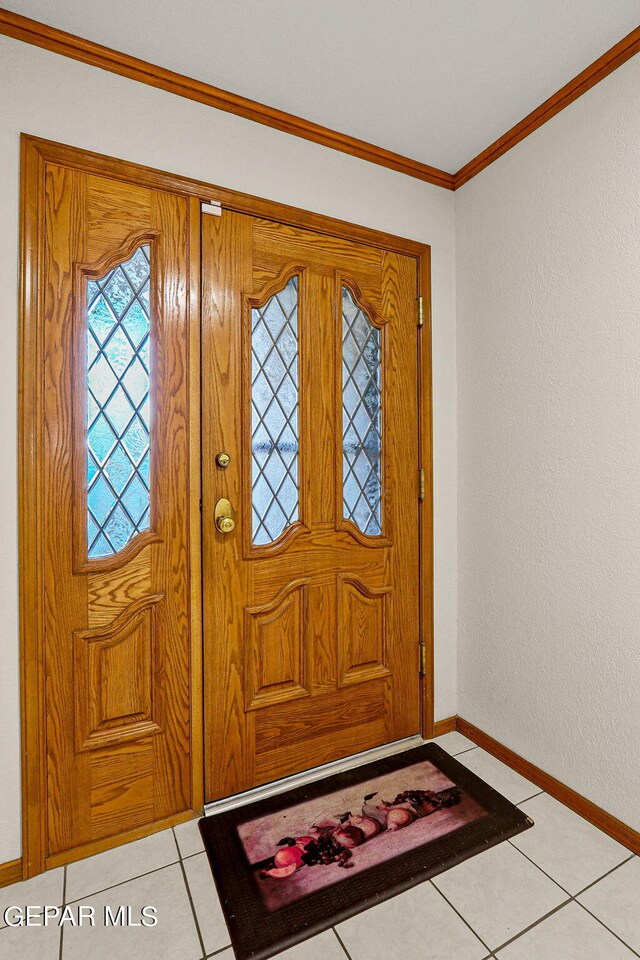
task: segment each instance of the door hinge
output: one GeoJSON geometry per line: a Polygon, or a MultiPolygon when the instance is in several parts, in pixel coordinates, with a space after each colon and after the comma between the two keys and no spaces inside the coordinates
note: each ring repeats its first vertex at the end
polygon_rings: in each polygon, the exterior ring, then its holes
{"type": "Polygon", "coordinates": [[[419,498],[418,498],[420,502],[424,501],[425,497],[425,472],[424,468],[420,468],[419,471],[419,498]]]}
{"type": "Polygon", "coordinates": [[[417,324],[418,328],[422,328],[424,324],[424,299],[421,294],[417,299],[417,303],[418,311],[417,309],[418,317],[417,324]]]}
{"type": "Polygon", "coordinates": [[[422,676],[426,675],[427,671],[427,658],[426,647],[424,643],[419,643],[419,674],[422,676]]]}
{"type": "Polygon", "coordinates": [[[201,213],[206,214],[217,216],[221,216],[222,214],[221,201],[201,201],[201,213]]]}

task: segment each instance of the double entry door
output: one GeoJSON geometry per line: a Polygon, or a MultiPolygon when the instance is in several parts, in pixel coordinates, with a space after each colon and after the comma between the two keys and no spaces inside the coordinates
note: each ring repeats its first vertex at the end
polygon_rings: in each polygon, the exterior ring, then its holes
{"type": "Polygon", "coordinates": [[[354,753],[418,733],[420,726],[419,655],[419,456],[417,271],[416,258],[225,209],[220,216],[202,217],[202,398],[205,799],[214,800],[354,753]]]}
{"type": "Polygon", "coordinates": [[[21,406],[21,592],[25,825],[24,864],[30,874],[194,815],[204,803],[420,731],[419,635],[419,401],[416,256],[235,211],[225,203],[220,216],[203,215],[193,184],[167,175],[27,137],[23,144],[23,237],[24,249],[21,406]]]}

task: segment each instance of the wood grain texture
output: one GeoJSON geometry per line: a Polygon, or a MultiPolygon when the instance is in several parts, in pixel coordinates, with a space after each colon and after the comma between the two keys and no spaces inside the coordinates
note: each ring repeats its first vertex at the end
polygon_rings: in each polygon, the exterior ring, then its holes
{"type": "Polygon", "coordinates": [[[433,413],[432,388],[431,251],[429,247],[418,261],[417,296],[422,296],[424,321],[418,335],[418,402],[419,424],[419,466],[425,472],[424,497],[419,503],[419,528],[421,575],[420,584],[420,641],[425,651],[426,670],[421,678],[422,718],[422,733],[426,740],[434,736],[433,729],[435,710],[434,608],[434,540],[433,517],[433,413]]]}
{"type": "Polygon", "coordinates": [[[429,247],[421,242],[266,199],[256,197],[231,189],[97,153],[87,151],[45,139],[22,134],[20,139],[35,148],[43,161],[63,163],[69,168],[97,174],[135,185],[171,192],[205,201],[215,199],[227,210],[251,214],[262,219],[305,228],[333,237],[340,237],[376,247],[420,258],[429,247]]]}
{"type": "Polygon", "coordinates": [[[453,176],[442,170],[296,116],[230,92],[73,35],[4,9],[0,9],[0,33],[108,71],[294,135],[448,189],[453,189],[453,176]]]}
{"type": "Polygon", "coordinates": [[[546,792],[636,854],[640,854],[640,833],[538,767],[461,717],[456,718],[456,729],[462,734],[546,792]]]}
{"type": "Polygon", "coordinates": [[[79,692],[75,699],[75,719],[76,751],[100,748],[112,743],[120,743],[130,739],[138,739],[161,732],[154,706],[161,696],[158,688],[159,678],[155,660],[155,652],[158,645],[155,610],[156,606],[163,598],[163,593],[133,602],[111,624],[73,631],[73,664],[74,680],[79,692]]]}
{"type": "Polygon", "coordinates": [[[436,722],[433,725],[433,731],[432,736],[435,738],[456,730],[457,719],[456,715],[436,722]]]}
{"type": "Polygon", "coordinates": [[[203,813],[204,797],[204,762],[202,608],[202,533],[201,491],[202,477],[201,444],[201,208],[199,200],[193,196],[189,198],[188,268],[189,272],[188,305],[188,397],[189,515],[189,536],[188,579],[190,595],[190,637],[189,693],[191,734],[191,808],[198,814],[203,813]]]}
{"type": "Polygon", "coordinates": [[[150,828],[191,811],[193,791],[190,755],[190,598],[199,588],[190,584],[188,515],[191,508],[188,475],[188,272],[190,199],[90,173],[56,161],[53,150],[46,162],[33,142],[23,139],[23,246],[26,266],[22,281],[21,380],[21,613],[25,808],[24,863],[27,876],[74,857],[75,848],[107,848],[125,831],[150,828]],[[77,278],[82,268],[106,269],[143,234],[152,240],[152,445],[156,459],[151,479],[156,536],[133,551],[122,550],[115,563],[90,565],[76,573],[78,517],[86,481],[77,468],[86,441],[76,414],[86,388],[85,347],[76,342],[83,298],[78,296],[77,278]],[[141,609],[154,600],[153,614],[148,619],[141,609]]]}
{"type": "Polygon", "coordinates": [[[203,218],[203,368],[210,372],[203,385],[203,551],[205,682],[206,797],[208,801],[373,746],[412,735],[420,730],[420,687],[418,675],[419,604],[417,330],[416,317],[417,259],[280,222],[225,211],[221,218],[203,218]],[[251,307],[262,306],[295,275],[299,276],[298,339],[299,365],[299,517],[269,546],[252,544],[251,379],[251,307]],[[373,322],[382,332],[383,474],[382,536],[367,536],[343,520],[342,387],[342,281],[344,277],[373,322]],[[219,496],[229,498],[238,522],[236,531],[223,536],[208,522],[219,496]],[[215,467],[216,454],[224,449],[232,458],[224,472],[215,467]],[[356,699],[361,721],[352,720],[356,699]]]}
{"type": "Polygon", "coordinates": [[[459,188],[501,156],[532,133],[591,88],[640,51],[640,26],[631,32],[514,126],[454,174],[454,190],[459,188]]]}
{"type": "Polygon", "coordinates": [[[0,864],[0,888],[19,882],[23,879],[23,875],[22,858],[17,859],[0,864]]]}
{"type": "Polygon", "coordinates": [[[22,137],[21,142],[21,193],[18,410],[19,450],[19,596],[22,758],[22,830],[23,870],[26,878],[44,870],[46,850],[46,771],[45,728],[46,706],[44,672],[43,600],[39,576],[42,566],[42,529],[35,521],[42,494],[38,455],[42,448],[42,386],[40,374],[41,353],[39,332],[42,314],[43,291],[40,279],[43,274],[44,238],[41,228],[44,208],[44,160],[35,147],[22,137]]]}
{"type": "MultiPolygon", "coordinates": [[[[41,228],[44,212],[45,169],[48,164],[95,177],[93,189],[102,210],[109,191],[109,182],[171,192],[188,200],[191,220],[188,229],[189,275],[189,366],[191,377],[188,423],[192,493],[190,504],[192,555],[189,559],[192,633],[191,654],[192,806],[197,811],[202,806],[203,782],[198,763],[203,756],[202,717],[199,709],[219,666],[228,670],[229,686],[243,696],[234,659],[205,663],[205,691],[201,684],[199,539],[200,535],[200,382],[200,283],[200,199],[223,195],[226,209],[242,211],[293,226],[309,226],[321,236],[334,236],[380,250],[406,255],[418,262],[420,289],[428,289],[429,248],[420,243],[160,171],[48,141],[22,135],[22,144],[20,390],[20,463],[21,639],[24,803],[23,807],[25,876],[103,850],[192,817],[189,811],[47,857],[45,746],[43,735],[46,706],[44,683],[43,608],[37,580],[42,569],[42,547],[39,526],[34,522],[41,493],[37,451],[42,448],[42,398],[39,366],[43,287],[44,232],[41,228]]],[[[88,627],[109,623],[110,609],[122,608],[147,594],[150,571],[143,552],[129,564],[128,572],[115,571],[102,583],[98,577],[87,576],[88,627]]],[[[338,664],[332,639],[337,629],[336,606],[330,581],[314,584],[315,598],[308,625],[311,655],[317,666],[313,680],[313,692],[336,690],[338,664]]],[[[319,566],[348,555],[350,539],[329,543],[334,534],[320,525],[313,535],[319,566]]],[[[324,302],[323,311],[330,307],[335,280],[333,269],[318,266],[318,279],[308,296],[308,303],[324,302]]],[[[358,743],[366,727],[383,743],[386,704],[382,694],[359,724],[358,743]]],[[[217,283],[228,262],[241,266],[238,244],[217,248],[212,272],[204,278],[204,286],[217,283]]],[[[218,371],[223,379],[234,374],[233,359],[240,347],[232,341],[228,358],[219,371],[208,369],[202,380],[204,397],[218,371]]],[[[315,509],[321,506],[328,491],[335,489],[331,481],[312,485],[315,509]]],[[[308,427],[320,431],[319,408],[315,401],[307,407],[308,427]]],[[[204,329],[216,319],[211,300],[205,297],[202,310],[204,329]]],[[[325,403],[325,432],[331,442],[333,402],[325,403]]],[[[217,445],[207,447],[208,429],[203,419],[203,461],[217,445]]],[[[309,350],[318,350],[322,343],[322,331],[316,326],[309,350]]],[[[315,398],[332,393],[336,388],[330,376],[315,398]]],[[[420,593],[431,602],[432,581],[423,579],[420,593]]],[[[131,210],[139,209],[140,202],[129,189],[126,203],[131,210]]],[[[214,767],[216,753],[208,749],[206,759],[209,774],[214,767]]],[[[238,744],[238,727],[231,724],[225,734],[238,744]]],[[[268,576],[262,591],[279,586],[268,576]]],[[[423,699],[424,730],[428,723],[428,706],[423,699]]],[[[336,509],[329,492],[329,518],[336,509]]],[[[218,422],[221,438],[225,439],[225,425],[218,422]]],[[[96,777],[95,791],[101,791],[100,777],[96,777]]],[[[94,226],[101,218],[87,217],[94,226]]],[[[240,752],[234,763],[243,764],[240,752]]],[[[365,273],[376,260],[369,259],[365,273]]],[[[423,455],[431,449],[423,444],[423,455]]],[[[429,357],[430,343],[423,355],[429,357]]]]}
{"type": "Polygon", "coordinates": [[[188,821],[194,819],[194,811],[188,810],[162,820],[147,823],[142,826],[131,827],[124,823],[122,831],[118,834],[85,844],[59,854],[53,854],[46,859],[45,868],[51,869],[89,857],[167,829],[188,821]]]}

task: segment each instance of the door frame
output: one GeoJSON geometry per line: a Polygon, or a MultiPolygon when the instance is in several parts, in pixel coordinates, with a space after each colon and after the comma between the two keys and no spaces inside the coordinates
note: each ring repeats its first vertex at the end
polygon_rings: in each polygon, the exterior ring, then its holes
{"type": "Polygon", "coordinates": [[[421,698],[421,734],[426,740],[434,735],[433,545],[431,286],[431,247],[419,242],[226,188],[22,133],[21,140],[18,392],[19,602],[22,769],[22,875],[24,880],[50,867],[102,851],[195,817],[203,808],[203,753],[202,648],[200,394],[200,233],[201,203],[217,202],[227,209],[392,251],[417,259],[418,288],[423,304],[423,325],[418,338],[418,385],[420,458],[425,480],[424,498],[419,504],[420,582],[420,641],[425,647],[426,669],[419,678],[421,698]],[[192,490],[189,509],[192,573],[190,589],[191,613],[191,809],[166,820],[136,829],[51,858],[47,858],[47,789],[45,723],[46,713],[42,595],[41,535],[42,455],[41,341],[39,336],[43,315],[43,267],[44,179],[47,162],[92,174],[174,193],[190,199],[188,346],[190,375],[189,422],[189,470],[192,490]]]}

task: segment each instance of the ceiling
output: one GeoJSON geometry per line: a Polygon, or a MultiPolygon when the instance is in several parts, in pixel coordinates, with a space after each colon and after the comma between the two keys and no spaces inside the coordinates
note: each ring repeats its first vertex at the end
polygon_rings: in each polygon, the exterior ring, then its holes
{"type": "Polygon", "coordinates": [[[449,172],[455,172],[639,24],[640,0],[93,0],[3,0],[5,8],[391,150],[449,172]]]}

